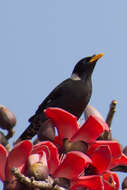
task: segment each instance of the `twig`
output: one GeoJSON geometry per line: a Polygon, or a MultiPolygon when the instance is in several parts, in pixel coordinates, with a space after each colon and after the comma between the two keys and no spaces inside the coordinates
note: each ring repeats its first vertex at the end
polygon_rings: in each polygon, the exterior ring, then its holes
{"type": "Polygon", "coordinates": [[[20,173],[18,169],[17,168],[13,168],[11,171],[14,176],[16,177],[19,182],[23,183],[28,186],[30,187],[34,187],[44,189],[51,190],[52,188],[52,184],[48,183],[44,181],[37,181],[33,179],[35,178],[31,178],[27,177],[20,173]]]}
{"type": "Polygon", "coordinates": [[[39,188],[43,190],[43,189],[46,190],[61,190],[65,189],[57,185],[53,186],[53,180],[49,182],[48,180],[48,182],[44,181],[37,181],[33,178],[35,177],[28,178],[30,177],[27,177],[20,173],[18,169],[17,168],[13,168],[11,171],[14,176],[16,177],[19,182],[24,184],[31,188],[39,188]]]}
{"type": "Polygon", "coordinates": [[[117,101],[115,100],[113,100],[110,105],[110,107],[106,120],[107,125],[108,123],[109,129],[111,126],[112,122],[115,111],[116,113],[116,109],[117,101]]]}
{"type": "Polygon", "coordinates": [[[103,139],[106,140],[112,140],[112,133],[111,126],[114,114],[116,112],[116,108],[117,102],[116,100],[113,100],[110,105],[109,111],[106,119],[106,123],[108,124],[109,128],[109,132],[105,132],[103,135],[103,139]]]}

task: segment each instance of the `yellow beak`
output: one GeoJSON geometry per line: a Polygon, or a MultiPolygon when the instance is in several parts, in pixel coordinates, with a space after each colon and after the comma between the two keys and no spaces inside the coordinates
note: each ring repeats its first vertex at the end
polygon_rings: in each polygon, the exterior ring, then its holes
{"type": "Polygon", "coordinates": [[[99,59],[103,56],[104,56],[104,53],[99,53],[101,54],[96,55],[91,58],[89,62],[93,62],[98,60],[99,59]]]}

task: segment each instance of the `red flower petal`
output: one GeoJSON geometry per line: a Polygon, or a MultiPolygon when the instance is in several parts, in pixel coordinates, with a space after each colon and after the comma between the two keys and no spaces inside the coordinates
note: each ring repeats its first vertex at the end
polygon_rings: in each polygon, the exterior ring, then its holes
{"type": "Polygon", "coordinates": [[[64,177],[69,179],[73,179],[77,177],[81,174],[81,171],[82,173],[87,166],[88,168],[88,164],[91,163],[92,163],[90,158],[88,156],[81,152],[76,151],[72,151],[72,152],[67,153],[61,164],[59,165],[57,169],[53,175],[53,176],[58,177],[64,177]]]}
{"type": "Polygon", "coordinates": [[[85,187],[85,189],[94,190],[104,190],[104,186],[103,184],[102,177],[98,175],[93,175],[89,176],[86,176],[80,177],[76,180],[74,182],[72,181],[70,190],[76,190],[80,189],[78,190],[82,189],[81,187],[83,187],[83,190],[85,187]]]}
{"type": "Polygon", "coordinates": [[[119,190],[119,180],[117,174],[114,173],[109,171],[109,172],[104,173],[103,178],[104,182],[104,186],[105,188],[103,189],[110,190],[119,190]]]}
{"type": "Polygon", "coordinates": [[[58,131],[59,136],[63,139],[64,138],[69,138],[73,136],[77,131],[79,128],[77,122],[77,118],[75,116],[64,110],[59,108],[48,108],[44,111],[46,115],[46,116],[52,120],[55,124],[58,131]]]}
{"type": "Polygon", "coordinates": [[[110,168],[113,168],[119,165],[126,166],[127,166],[127,157],[123,152],[120,158],[112,159],[112,161],[110,165],[110,168]]]}
{"type": "Polygon", "coordinates": [[[92,164],[98,171],[100,174],[107,170],[108,169],[111,162],[111,159],[112,157],[110,149],[109,150],[108,146],[101,146],[97,148],[94,153],[90,155],[90,157],[93,163],[92,164]]]}
{"type": "Polygon", "coordinates": [[[85,123],[85,125],[84,123],[82,127],[81,125],[81,127],[77,132],[70,140],[72,141],[76,141],[81,140],[86,142],[89,143],[95,142],[95,141],[100,135],[104,130],[104,126],[102,125],[101,124],[100,120],[98,119],[96,119],[96,117],[91,115],[85,123]]]}
{"type": "Polygon", "coordinates": [[[44,143],[49,141],[42,141],[44,142],[40,142],[33,146],[31,153],[32,154],[38,154],[42,156],[43,154],[43,150],[46,154],[47,160],[49,158],[49,154],[50,154],[48,146],[44,143]]]}
{"type": "Polygon", "coordinates": [[[57,147],[62,148],[63,144],[63,140],[58,136],[56,136],[53,141],[53,142],[57,147]]]}
{"type": "Polygon", "coordinates": [[[114,190],[119,190],[119,184],[120,186],[119,181],[119,179],[116,173],[110,172],[112,175],[115,185],[116,189],[114,190]]]}
{"type": "Polygon", "coordinates": [[[107,131],[109,131],[109,128],[107,124],[102,116],[97,109],[92,106],[88,105],[87,106],[85,110],[85,115],[86,121],[89,117],[89,116],[93,115],[94,116],[100,120],[100,122],[102,122],[103,127],[104,125],[104,130],[107,131]]]}
{"type": "Polygon", "coordinates": [[[0,144],[0,179],[3,181],[5,181],[5,167],[8,154],[7,150],[5,149],[3,145],[0,144]]]}
{"type": "Polygon", "coordinates": [[[109,130],[108,124],[101,118],[96,116],[96,119],[100,122],[103,127],[103,130],[108,132],[109,130]]]}
{"type": "Polygon", "coordinates": [[[49,141],[45,141],[41,142],[33,146],[32,154],[39,153],[43,151],[45,151],[47,157],[48,165],[48,167],[51,175],[54,171],[55,171],[59,164],[59,154],[57,149],[55,145],[49,141]]]}
{"type": "Polygon", "coordinates": [[[87,154],[90,155],[99,147],[105,145],[107,145],[109,148],[111,152],[113,158],[116,158],[121,157],[122,152],[121,149],[120,144],[116,141],[96,141],[95,143],[91,145],[89,149],[87,154]]]}
{"type": "Polygon", "coordinates": [[[7,160],[7,162],[5,172],[6,180],[8,181],[12,179],[13,177],[13,176],[10,171],[11,169],[15,167],[16,168],[18,168],[20,172],[23,172],[24,170],[25,165],[28,158],[30,154],[32,147],[32,143],[30,141],[26,140],[25,140],[21,142],[15,145],[15,146],[9,154],[7,160]]]}

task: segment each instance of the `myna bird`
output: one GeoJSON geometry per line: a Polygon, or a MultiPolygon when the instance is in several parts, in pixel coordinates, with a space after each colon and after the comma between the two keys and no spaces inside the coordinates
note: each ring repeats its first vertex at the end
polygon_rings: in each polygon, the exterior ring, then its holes
{"type": "Polygon", "coordinates": [[[44,112],[45,109],[49,107],[56,107],[61,108],[69,112],[74,115],[79,119],[84,110],[88,103],[91,97],[92,91],[92,84],[91,77],[95,66],[98,59],[99,59],[105,54],[101,53],[100,54],[91,56],[92,57],[86,57],[82,59],[76,64],[72,73],[71,77],[65,80],[56,87],[44,100],[40,105],[35,113],[29,120],[30,124],[28,127],[18,139],[16,143],[22,140],[29,139],[30,139],[35,135],[38,133],[39,129],[41,129],[41,136],[39,140],[53,140],[55,135],[54,127],[52,122],[47,118],[44,112]]]}

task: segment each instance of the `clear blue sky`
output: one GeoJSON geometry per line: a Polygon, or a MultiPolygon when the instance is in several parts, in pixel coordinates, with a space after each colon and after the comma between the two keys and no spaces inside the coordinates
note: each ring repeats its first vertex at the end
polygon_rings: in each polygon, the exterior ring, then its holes
{"type": "Polygon", "coordinates": [[[123,146],[127,144],[126,122],[127,98],[127,55],[127,1],[111,0],[104,1],[100,0],[93,1],[93,0],[39,0],[25,0],[19,1],[15,0],[7,1],[0,1],[0,63],[1,67],[0,71],[0,85],[1,89],[0,96],[0,103],[11,109],[15,114],[17,118],[16,134],[12,141],[14,141],[28,125],[28,118],[34,113],[38,106],[53,88],[63,80],[69,76],[75,64],[80,58],[102,52],[106,55],[102,58],[98,63],[94,72],[93,79],[93,94],[90,103],[98,109],[105,118],[108,111],[110,102],[114,99],[118,100],[117,112],[113,121],[112,128],[114,138],[118,139],[123,146]]]}

